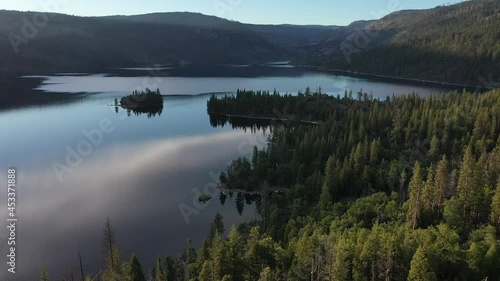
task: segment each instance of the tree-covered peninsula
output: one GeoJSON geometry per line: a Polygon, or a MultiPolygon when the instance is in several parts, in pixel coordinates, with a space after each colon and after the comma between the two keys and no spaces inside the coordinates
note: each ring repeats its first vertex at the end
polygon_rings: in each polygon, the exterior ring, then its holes
{"type": "Polygon", "coordinates": [[[276,122],[267,146],[263,149],[254,148],[253,157],[236,159],[222,174],[221,179],[228,189],[259,191],[261,195],[256,203],[260,219],[226,230],[220,215],[215,218],[200,249],[196,250],[189,242],[184,252],[175,257],[159,257],[150,271],[142,266],[135,254],[127,263],[121,260],[114,233],[108,221],[105,228],[104,248],[107,264],[98,274],[88,274],[88,280],[147,280],[192,280],[203,281],[226,280],[426,280],[497,280],[500,275],[500,101],[500,89],[484,93],[452,92],[424,97],[414,94],[376,99],[364,94],[335,97],[309,91],[296,95],[282,95],[260,92],[239,91],[236,97],[212,98],[208,104],[208,112],[281,118],[288,115],[319,122],[315,123],[291,122],[276,122]],[[277,187],[286,192],[269,192],[277,187]]]}

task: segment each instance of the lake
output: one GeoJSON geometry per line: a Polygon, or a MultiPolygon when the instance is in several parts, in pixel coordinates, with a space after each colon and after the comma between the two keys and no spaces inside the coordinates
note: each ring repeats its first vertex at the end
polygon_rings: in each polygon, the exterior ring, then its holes
{"type": "MultiPolygon", "coordinates": [[[[17,273],[14,277],[6,275],[6,263],[0,263],[0,280],[35,280],[43,263],[54,278],[77,268],[78,250],[83,255],[85,270],[93,272],[102,261],[101,248],[102,230],[108,216],[114,226],[124,259],[128,259],[133,251],[137,253],[146,270],[150,269],[157,255],[176,255],[185,248],[187,239],[192,239],[195,246],[200,245],[216,213],[222,213],[226,227],[259,218],[254,203],[249,202],[241,213],[236,209],[237,195],[221,200],[215,186],[218,175],[234,158],[251,155],[253,146],[265,146],[268,133],[265,129],[250,130],[211,126],[206,110],[206,103],[212,92],[220,95],[236,93],[236,89],[273,90],[292,93],[310,87],[334,95],[342,95],[347,87],[355,93],[361,89],[383,99],[388,95],[416,92],[424,96],[446,89],[433,87],[317,73],[279,65],[258,66],[238,65],[194,65],[178,67],[149,67],[110,69],[81,73],[61,73],[49,76],[30,76],[17,79],[20,88],[29,86],[29,97],[40,95],[65,95],[68,99],[29,106],[14,106],[0,110],[0,160],[0,181],[7,183],[7,168],[17,168],[17,273]],[[163,110],[156,115],[137,114],[110,106],[114,99],[146,87],[161,90],[165,101],[163,110]],[[197,196],[201,193],[214,193],[214,198],[205,205],[198,203],[197,196]]],[[[2,256],[7,252],[5,226],[0,229],[0,245],[2,256]]],[[[6,224],[6,200],[2,195],[0,220],[6,224]]],[[[15,90],[9,97],[15,99],[15,90]]]]}

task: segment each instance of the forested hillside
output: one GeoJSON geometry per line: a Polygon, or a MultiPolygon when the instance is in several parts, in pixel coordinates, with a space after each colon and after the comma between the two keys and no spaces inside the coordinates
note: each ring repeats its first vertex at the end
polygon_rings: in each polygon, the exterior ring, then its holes
{"type": "Polygon", "coordinates": [[[295,116],[297,120],[318,120],[319,124],[305,124],[298,122],[273,123],[273,134],[267,147],[261,150],[254,148],[253,157],[236,159],[220,176],[221,185],[231,190],[258,191],[261,195],[256,204],[261,220],[231,228],[227,234],[221,216],[216,217],[201,248],[196,251],[189,243],[185,252],[176,257],[159,257],[151,272],[145,272],[135,255],[130,262],[122,262],[113,233],[112,250],[105,248],[108,264],[100,276],[103,280],[144,280],[143,276],[151,276],[153,280],[448,280],[498,280],[500,273],[500,91],[496,90],[482,94],[452,92],[423,98],[416,94],[390,97],[381,102],[364,93],[347,93],[341,98],[308,91],[294,96],[282,96],[276,93],[239,91],[236,97],[210,98],[207,111],[230,114],[236,111],[248,116],[295,116]],[[278,186],[283,193],[273,192],[278,186]]]}
{"type": "Polygon", "coordinates": [[[500,12],[500,0],[472,0],[449,6],[443,6],[427,10],[413,10],[396,12],[381,19],[369,25],[361,31],[353,33],[337,46],[331,46],[333,55],[316,58],[310,62],[331,68],[401,77],[457,83],[499,87],[495,81],[500,81],[500,12]]]}
{"type": "Polygon", "coordinates": [[[77,17],[67,15],[9,11],[0,11],[0,74],[55,72],[90,68],[114,67],[185,62],[202,63],[250,63],[283,60],[295,60],[301,57],[320,54],[324,51],[323,47],[315,48],[326,38],[339,42],[355,31],[355,27],[364,27],[369,21],[345,27],[329,26],[263,25],[245,24],[216,17],[193,13],[178,12],[170,13],[159,13],[131,16],[87,17],[77,17]],[[44,17],[49,18],[45,24],[38,24],[44,17]],[[26,37],[23,30],[28,32],[26,37]]]}
{"type": "Polygon", "coordinates": [[[457,4],[425,10],[412,10],[396,12],[376,21],[368,20],[357,21],[347,26],[258,25],[241,23],[195,13],[161,13],[131,16],[89,17],[77,17],[58,14],[46,14],[48,22],[39,26],[34,24],[35,13],[27,12],[0,11],[0,74],[52,72],[90,68],[114,67],[185,62],[206,63],[247,63],[288,60],[316,67],[416,79],[489,87],[497,87],[500,80],[500,11],[500,0],[472,0],[457,4]],[[28,36],[23,35],[23,28],[28,30],[28,36]]]}
{"type": "Polygon", "coordinates": [[[120,67],[187,62],[210,63],[233,63],[266,61],[284,59],[286,51],[270,43],[258,34],[249,30],[229,28],[234,25],[241,26],[241,24],[202,15],[195,17],[187,13],[178,13],[131,17],[79,17],[56,14],[48,14],[48,23],[37,28],[32,20],[36,14],[28,12],[0,11],[0,74],[30,73],[72,71],[109,67],[120,67]],[[35,28],[29,30],[29,38],[22,35],[26,24],[23,18],[28,20],[35,28]],[[210,24],[187,24],[192,20],[196,22],[196,18],[200,18],[210,24]],[[15,43],[13,48],[11,41],[15,43]]]}

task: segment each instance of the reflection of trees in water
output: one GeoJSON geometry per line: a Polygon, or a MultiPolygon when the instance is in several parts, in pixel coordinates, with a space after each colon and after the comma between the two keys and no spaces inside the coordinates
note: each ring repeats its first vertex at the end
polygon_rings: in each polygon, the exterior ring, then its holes
{"type": "MultiPolygon", "coordinates": [[[[163,104],[162,106],[152,107],[136,107],[132,108],[122,107],[122,109],[126,110],[127,114],[130,117],[133,113],[135,116],[139,116],[143,114],[146,114],[148,118],[159,116],[161,116],[163,109],[163,104]]],[[[116,106],[115,107],[115,112],[119,114],[119,111],[120,107],[116,106]]]]}
{"type": "Polygon", "coordinates": [[[235,205],[239,215],[242,215],[246,205],[250,205],[255,204],[256,210],[255,210],[261,217],[266,218],[272,214],[270,214],[271,208],[271,200],[279,200],[283,199],[284,191],[272,190],[261,192],[220,192],[219,198],[221,205],[225,204],[228,196],[232,199],[235,193],[236,193],[235,205]]]}
{"type": "MultiPolygon", "coordinates": [[[[257,193],[251,193],[237,192],[236,194],[236,198],[235,202],[237,210],[240,215],[243,213],[245,205],[251,205],[255,203],[259,203],[261,199],[261,195],[257,193]]],[[[234,193],[233,192],[229,192],[228,194],[221,192],[219,197],[221,205],[224,205],[229,194],[230,199],[231,197],[232,199],[234,193]]]]}
{"type": "Polygon", "coordinates": [[[227,194],[226,194],[222,192],[220,192],[219,200],[220,200],[221,205],[224,205],[227,198],[227,194]]]}
{"type": "Polygon", "coordinates": [[[233,117],[235,116],[230,117],[223,115],[210,114],[210,123],[214,128],[227,126],[225,125],[229,124],[233,129],[241,129],[245,130],[249,129],[253,132],[262,131],[266,132],[268,130],[272,133],[273,128],[279,121],[260,119],[254,119],[238,117],[233,117]]]}
{"type": "MultiPolygon", "coordinates": [[[[243,212],[246,205],[250,205],[255,204],[256,208],[256,212],[260,215],[268,213],[269,203],[269,197],[273,195],[273,192],[267,193],[267,196],[262,196],[262,194],[256,192],[250,193],[240,192],[236,192],[236,198],[235,202],[236,208],[240,216],[243,212]]],[[[228,196],[232,199],[235,192],[220,192],[219,197],[220,202],[222,206],[226,203],[228,196]]]]}
{"type": "Polygon", "coordinates": [[[245,206],[243,197],[244,197],[242,193],[238,193],[236,199],[236,207],[239,214],[241,216],[244,209],[244,205],[245,206]]]}

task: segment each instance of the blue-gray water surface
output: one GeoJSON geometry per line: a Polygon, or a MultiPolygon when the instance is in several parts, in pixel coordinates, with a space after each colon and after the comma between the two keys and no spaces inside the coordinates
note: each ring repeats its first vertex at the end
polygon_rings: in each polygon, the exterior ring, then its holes
{"type": "MultiPolygon", "coordinates": [[[[175,68],[123,68],[94,73],[61,73],[50,76],[29,76],[26,80],[40,79],[41,83],[33,89],[33,95],[42,92],[60,93],[80,97],[68,102],[38,106],[24,107],[0,111],[0,181],[6,183],[7,169],[14,166],[17,170],[17,274],[7,274],[5,262],[0,263],[0,280],[35,280],[42,265],[46,266],[54,277],[77,268],[78,250],[83,255],[85,269],[92,272],[102,262],[101,247],[102,229],[108,216],[114,226],[124,259],[136,252],[147,270],[158,255],[177,255],[185,247],[187,239],[192,239],[195,246],[199,246],[217,212],[223,214],[226,227],[259,218],[253,204],[247,205],[241,216],[235,208],[235,196],[222,204],[215,186],[218,173],[224,169],[232,159],[243,156],[251,156],[252,146],[265,146],[268,132],[234,129],[229,126],[215,128],[210,125],[205,105],[211,93],[230,94],[238,89],[271,90],[294,93],[309,86],[313,89],[321,87],[323,92],[342,95],[347,88],[356,93],[360,89],[383,99],[388,95],[416,92],[425,96],[444,89],[309,72],[290,67],[236,66],[198,67],[190,66],[175,68]],[[165,101],[163,111],[155,116],[129,114],[121,108],[117,113],[112,105],[115,98],[146,87],[161,90],[165,101]],[[199,192],[213,193],[214,197],[206,206],[197,202],[199,192]]],[[[5,225],[7,213],[7,201],[3,195],[0,204],[0,221],[5,225]]],[[[1,257],[7,252],[6,231],[4,226],[0,231],[1,257]]]]}

